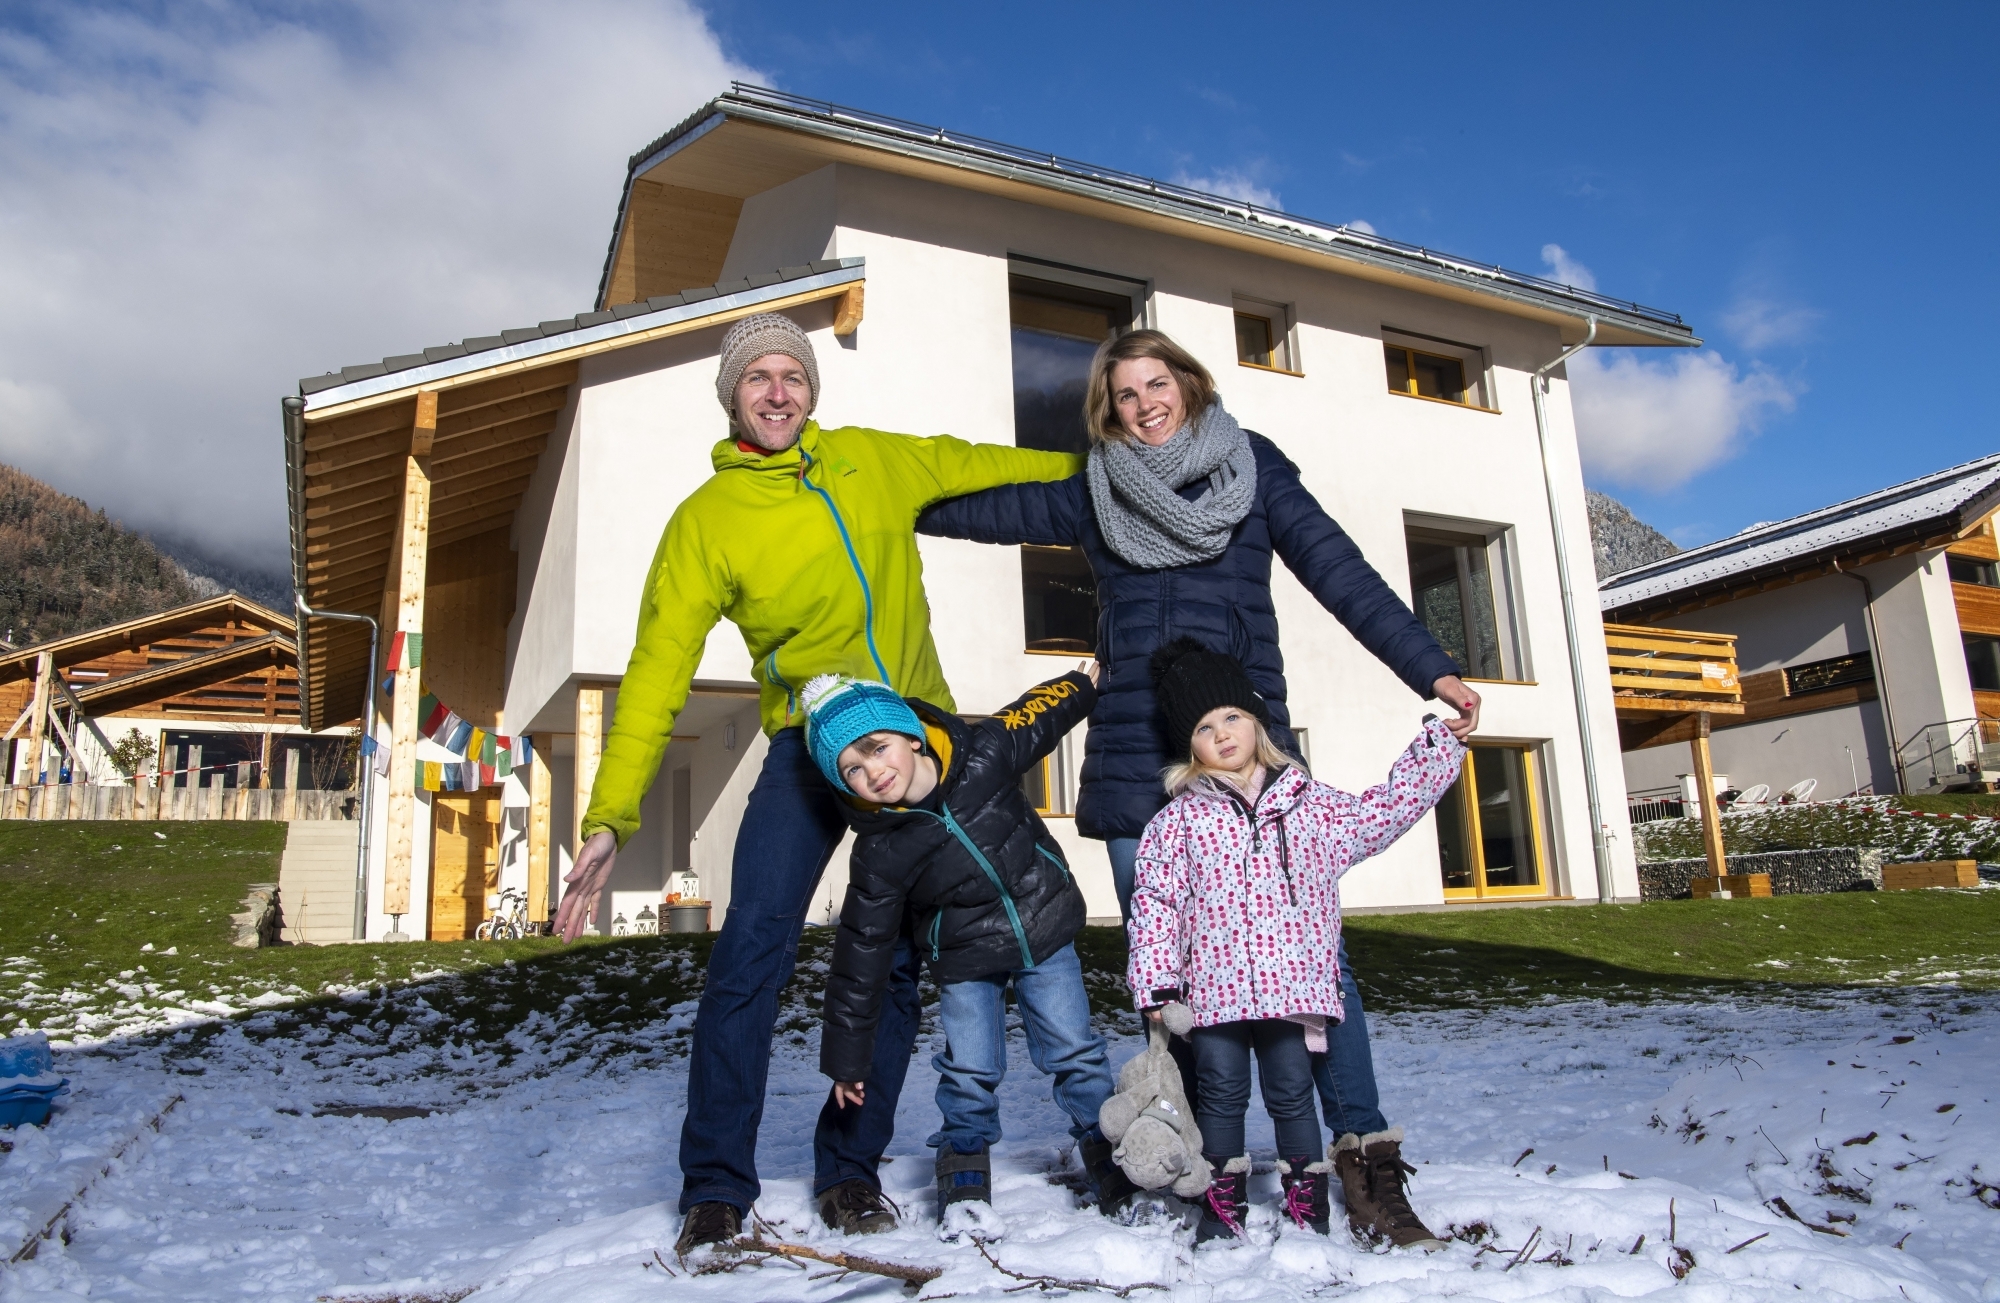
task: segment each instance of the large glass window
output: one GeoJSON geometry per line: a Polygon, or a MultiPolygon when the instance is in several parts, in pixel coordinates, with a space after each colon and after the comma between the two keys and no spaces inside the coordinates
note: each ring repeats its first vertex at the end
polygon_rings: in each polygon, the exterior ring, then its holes
{"type": "Polygon", "coordinates": [[[1947,553],[1946,560],[1949,577],[1952,582],[1987,587],[2000,587],[2000,567],[1995,562],[1974,557],[1947,553]]]}
{"type": "Polygon", "coordinates": [[[1448,898],[1542,895],[1548,891],[1534,750],[1521,746],[1482,744],[1473,746],[1458,782],[1439,804],[1437,825],[1443,885],[1448,898]]]}
{"type": "Polygon", "coordinates": [[[1970,683],[1973,690],[1983,692],[2000,692],[2000,639],[1988,636],[1962,635],[1970,683]]]}
{"type": "Polygon", "coordinates": [[[1521,679],[1504,575],[1495,573],[1505,562],[1504,538],[1409,526],[1405,533],[1414,611],[1448,654],[1462,667],[1466,678],[1488,680],[1521,679]]]}
{"type": "MultiPolygon", "coordinates": [[[[1090,363],[1099,344],[1132,325],[1132,299],[1111,293],[1016,275],[1009,279],[1015,434],[1017,446],[1081,454],[1088,448],[1083,409],[1090,363]]],[[[1076,548],[1024,547],[1021,555],[1026,649],[1032,652],[1087,654],[1094,650],[1097,615],[1094,580],[1082,552],[1076,548]]]]}

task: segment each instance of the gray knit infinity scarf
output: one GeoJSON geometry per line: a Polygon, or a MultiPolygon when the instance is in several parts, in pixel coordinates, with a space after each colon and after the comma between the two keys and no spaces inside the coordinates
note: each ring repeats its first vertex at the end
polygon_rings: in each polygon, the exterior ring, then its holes
{"type": "Polygon", "coordinates": [[[1255,500],[1257,481],[1254,454],[1242,429],[1217,397],[1196,421],[1183,427],[1158,448],[1135,440],[1097,443],[1089,450],[1088,477],[1097,523],[1110,549],[1127,562],[1144,569],[1163,569],[1211,560],[1225,551],[1235,526],[1247,515],[1255,500]],[[1176,490],[1206,477],[1209,488],[1192,502],[1181,497],[1176,490]]]}

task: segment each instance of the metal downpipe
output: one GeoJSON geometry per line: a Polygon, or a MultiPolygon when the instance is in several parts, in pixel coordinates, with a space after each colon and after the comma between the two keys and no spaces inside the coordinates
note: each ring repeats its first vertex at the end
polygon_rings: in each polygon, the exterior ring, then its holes
{"type": "MultiPolygon", "coordinates": [[[[369,627],[370,642],[364,710],[362,718],[362,738],[372,738],[376,709],[376,670],[379,647],[379,623],[373,616],[310,608],[305,599],[305,564],[303,526],[303,399],[288,396],[283,402],[288,497],[292,508],[294,604],[301,617],[297,643],[303,664],[307,643],[307,620],[315,618],[364,623],[369,627]]],[[[353,939],[365,940],[367,863],[370,839],[373,775],[365,753],[357,753],[357,779],[361,792],[356,869],[353,939]]],[[[301,681],[301,721],[311,725],[306,716],[307,699],[301,681]]]]}
{"type": "Polygon", "coordinates": [[[1610,903],[1615,899],[1600,789],[1593,732],[1589,717],[1589,696],[1584,677],[1583,660],[1565,532],[1550,455],[1544,398],[1549,373],[1592,344],[1599,327],[1596,315],[1590,315],[1585,339],[1531,374],[1531,389],[1540,455],[1556,553],[1556,563],[1585,776],[1587,802],[1600,903],[1610,903]]]}

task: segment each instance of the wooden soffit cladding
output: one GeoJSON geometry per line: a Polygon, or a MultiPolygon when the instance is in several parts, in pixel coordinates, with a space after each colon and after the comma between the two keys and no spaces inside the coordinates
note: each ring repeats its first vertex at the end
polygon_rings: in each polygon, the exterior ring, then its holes
{"type": "MultiPolygon", "coordinates": [[[[606,286],[608,307],[628,243],[643,249],[650,223],[690,233],[691,241],[724,201],[740,202],[834,163],[844,163],[1206,243],[1543,322],[1557,327],[1566,344],[1582,340],[1586,308],[1564,309],[1480,291],[1474,287],[1356,258],[1319,243],[1293,242],[1274,229],[1270,235],[1219,219],[1210,222],[1197,214],[1118,201],[1064,180],[935,156],[919,140],[895,147],[886,141],[862,142],[744,119],[734,107],[713,127],[666,146],[664,157],[633,177],[633,185],[652,183],[665,192],[641,204],[629,195],[606,286]]],[[[1597,345],[1698,345],[1698,339],[1626,327],[1601,316],[1597,345]]]]}
{"type": "Polygon", "coordinates": [[[741,212],[743,199],[637,178],[628,192],[624,221],[601,309],[676,293],[688,288],[718,282],[741,212]]]}
{"type": "Polygon", "coordinates": [[[74,690],[91,715],[147,714],[214,719],[247,719],[280,723],[296,722],[298,715],[297,651],[291,636],[268,633],[210,651],[161,664],[145,670],[74,690]]]}

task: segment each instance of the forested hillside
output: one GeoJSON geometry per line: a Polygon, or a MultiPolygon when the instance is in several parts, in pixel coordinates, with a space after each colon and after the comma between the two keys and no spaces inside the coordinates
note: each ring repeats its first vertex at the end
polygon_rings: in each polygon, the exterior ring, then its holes
{"type": "Polygon", "coordinates": [[[11,467],[0,465],[0,635],[19,647],[192,602],[217,591],[219,586],[204,576],[193,575],[144,535],[126,528],[107,515],[11,467]]]}

